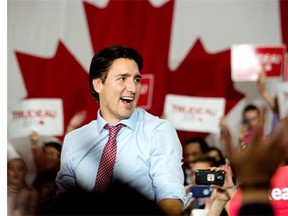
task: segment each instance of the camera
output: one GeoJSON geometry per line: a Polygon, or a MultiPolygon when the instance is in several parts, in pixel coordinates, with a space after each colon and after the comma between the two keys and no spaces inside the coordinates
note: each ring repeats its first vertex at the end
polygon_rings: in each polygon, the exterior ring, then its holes
{"type": "Polygon", "coordinates": [[[212,171],[209,169],[199,169],[195,171],[195,180],[196,184],[201,185],[212,185],[210,184],[218,185],[222,186],[224,183],[225,177],[225,173],[223,170],[217,171],[212,171]]]}

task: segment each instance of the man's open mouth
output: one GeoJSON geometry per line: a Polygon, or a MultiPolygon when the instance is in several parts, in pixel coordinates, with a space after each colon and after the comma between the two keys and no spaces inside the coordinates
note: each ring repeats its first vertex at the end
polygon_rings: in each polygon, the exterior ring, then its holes
{"type": "Polygon", "coordinates": [[[125,103],[129,103],[133,102],[134,98],[135,97],[124,96],[126,97],[122,97],[120,98],[122,102],[123,101],[125,103]]]}

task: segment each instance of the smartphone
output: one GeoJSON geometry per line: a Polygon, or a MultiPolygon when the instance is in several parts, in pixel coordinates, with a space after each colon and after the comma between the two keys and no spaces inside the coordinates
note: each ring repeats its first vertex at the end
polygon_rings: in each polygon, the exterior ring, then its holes
{"type": "Polygon", "coordinates": [[[196,198],[210,197],[212,192],[212,188],[209,187],[211,186],[202,185],[200,186],[195,186],[191,187],[190,192],[192,192],[192,196],[196,198]]]}
{"type": "Polygon", "coordinates": [[[212,171],[209,169],[199,169],[195,171],[195,180],[196,184],[201,185],[212,185],[210,184],[221,185],[221,187],[224,183],[225,177],[225,173],[223,170],[217,171],[212,171]]]}

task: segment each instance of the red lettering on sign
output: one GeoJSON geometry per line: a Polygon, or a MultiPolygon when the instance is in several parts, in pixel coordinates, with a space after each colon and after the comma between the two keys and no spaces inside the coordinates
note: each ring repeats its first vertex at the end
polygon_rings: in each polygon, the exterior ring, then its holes
{"type": "Polygon", "coordinates": [[[36,118],[55,118],[57,114],[57,111],[55,110],[39,110],[41,109],[36,110],[30,109],[32,110],[20,111],[12,111],[13,120],[14,119],[19,119],[36,118]]]}

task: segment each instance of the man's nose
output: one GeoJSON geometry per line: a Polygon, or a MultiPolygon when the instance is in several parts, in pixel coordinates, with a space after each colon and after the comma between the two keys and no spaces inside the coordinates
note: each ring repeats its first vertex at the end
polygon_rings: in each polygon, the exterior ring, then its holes
{"type": "Polygon", "coordinates": [[[126,89],[127,87],[127,90],[133,93],[136,93],[137,87],[138,84],[139,86],[139,83],[137,83],[133,80],[130,80],[127,84],[126,89]]]}

